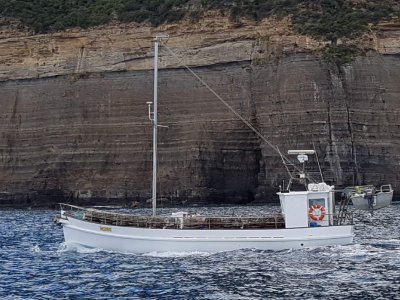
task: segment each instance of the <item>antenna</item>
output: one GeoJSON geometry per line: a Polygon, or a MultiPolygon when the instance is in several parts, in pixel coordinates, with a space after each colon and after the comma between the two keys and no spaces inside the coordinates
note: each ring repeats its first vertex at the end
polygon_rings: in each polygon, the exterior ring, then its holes
{"type": "Polygon", "coordinates": [[[167,40],[169,39],[169,35],[165,33],[158,33],[157,35],[156,33],[155,40],[156,41],[167,40]]]}
{"type": "Polygon", "coordinates": [[[305,170],[305,164],[308,160],[308,155],[312,155],[315,154],[315,150],[288,150],[288,155],[297,155],[297,159],[302,165],[302,170],[298,170],[298,178],[292,175],[296,174],[294,170],[292,173],[290,173],[291,178],[288,186],[288,190],[289,190],[292,179],[296,179],[298,180],[305,185],[306,189],[307,188],[306,183],[307,185],[307,178],[305,170]]]}

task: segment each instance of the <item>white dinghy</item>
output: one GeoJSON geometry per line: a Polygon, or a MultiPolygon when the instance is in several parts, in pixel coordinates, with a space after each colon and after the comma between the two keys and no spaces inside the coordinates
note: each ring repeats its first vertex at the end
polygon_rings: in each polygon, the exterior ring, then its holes
{"type": "Polygon", "coordinates": [[[392,186],[390,184],[382,185],[379,189],[371,185],[361,186],[348,187],[344,189],[342,193],[343,197],[348,197],[351,201],[355,209],[372,211],[386,207],[392,204],[393,192],[392,186]]]}
{"type": "MultiPolygon", "coordinates": [[[[61,203],[61,214],[56,218],[56,222],[62,225],[66,243],[73,243],[95,248],[132,253],[163,252],[176,252],[197,251],[209,253],[247,248],[267,250],[277,250],[295,248],[350,244],[353,240],[354,230],[352,216],[343,205],[337,213],[335,212],[334,187],[323,183],[306,183],[307,177],[303,169],[297,168],[298,176],[292,176],[288,186],[285,190],[278,193],[281,206],[281,213],[272,215],[262,215],[255,217],[209,216],[194,215],[185,212],[177,213],[167,216],[160,216],[156,215],[157,145],[157,86],[158,52],[159,43],[166,36],[157,36],[155,41],[154,76],[154,95],[153,112],[149,102],[149,117],[153,125],[153,175],[152,198],[153,215],[149,216],[116,213],[90,208],[85,208],[61,203]],[[305,184],[305,191],[290,191],[291,181],[298,178],[305,184]]],[[[205,85],[212,93],[265,142],[279,153],[286,166],[290,161],[246,120],[242,117],[188,67],[186,68],[205,85]]],[[[289,154],[297,154],[299,161],[303,163],[308,160],[308,154],[314,154],[313,150],[289,151],[289,154]]]]}

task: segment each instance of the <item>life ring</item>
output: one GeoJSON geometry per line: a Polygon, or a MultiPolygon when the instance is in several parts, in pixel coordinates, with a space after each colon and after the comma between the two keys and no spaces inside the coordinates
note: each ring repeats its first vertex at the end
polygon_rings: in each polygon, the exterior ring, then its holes
{"type": "Polygon", "coordinates": [[[311,206],[309,210],[309,216],[312,220],[317,221],[322,221],[324,218],[326,214],[326,210],[324,206],[317,204],[312,206],[311,206]]]}

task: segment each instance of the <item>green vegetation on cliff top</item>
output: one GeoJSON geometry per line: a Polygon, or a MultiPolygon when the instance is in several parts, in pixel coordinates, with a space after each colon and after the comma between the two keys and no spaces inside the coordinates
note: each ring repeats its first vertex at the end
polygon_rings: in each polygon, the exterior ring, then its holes
{"type": "MultiPolygon", "coordinates": [[[[352,38],[358,36],[367,30],[369,25],[382,21],[400,17],[400,0],[34,0],[0,0],[0,16],[17,18],[37,32],[51,32],[73,27],[79,27],[86,28],[92,26],[104,24],[113,20],[118,20],[122,22],[146,22],[155,25],[179,21],[186,17],[194,22],[200,18],[205,11],[216,10],[225,15],[229,15],[231,21],[239,24],[242,17],[257,20],[272,16],[279,17],[291,16],[294,30],[299,33],[309,35],[322,40],[331,41],[334,48],[338,39],[344,37],[352,38]]],[[[328,54],[333,58],[335,53],[341,55],[344,49],[339,49],[328,54]]]]}
{"type": "Polygon", "coordinates": [[[266,17],[273,16],[283,17],[288,15],[292,16],[293,25],[296,31],[322,39],[334,41],[341,37],[353,37],[366,30],[369,24],[390,19],[394,17],[399,17],[400,5],[398,0],[292,0],[203,0],[199,1],[179,0],[34,0],[0,0],[0,12],[2,16],[17,18],[38,32],[45,32],[61,30],[71,27],[86,27],[104,24],[114,19],[124,22],[148,22],[154,25],[178,21],[186,16],[194,18],[200,17],[203,12],[212,9],[218,10],[223,14],[228,14],[233,22],[240,22],[240,18],[245,17],[260,20],[266,17]]]}

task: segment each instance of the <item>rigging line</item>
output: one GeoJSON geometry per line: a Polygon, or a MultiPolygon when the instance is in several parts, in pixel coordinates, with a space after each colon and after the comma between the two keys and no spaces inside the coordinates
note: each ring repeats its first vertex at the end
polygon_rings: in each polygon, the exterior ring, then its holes
{"type": "Polygon", "coordinates": [[[320,174],[322,182],[324,182],[323,174],[321,168],[319,161],[318,155],[316,149],[314,141],[312,142],[315,154],[316,154],[317,162],[320,174]]]}
{"type": "MultiPolygon", "coordinates": [[[[268,145],[283,158],[288,162],[292,164],[297,171],[302,172],[297,166],[296,166],[284,155],[269,141],[248,121],[242,117],[239,113],[211,88],[208,84],[195,73],[190,67],[183,63],[183,62],[170,48],[165,45],[163,45],[170,53],[171,55],[177,59],[179,63],[180,63],[196,78],[215,96],[237,117],[253,131],[258,136],[268,145]]],[[[310,180],[315,181],[311,179],[310,177],[310,180]]]]}

